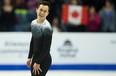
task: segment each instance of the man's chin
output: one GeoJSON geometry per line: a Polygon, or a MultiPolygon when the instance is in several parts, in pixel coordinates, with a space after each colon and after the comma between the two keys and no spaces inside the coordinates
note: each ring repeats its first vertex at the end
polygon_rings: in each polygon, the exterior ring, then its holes
{"type": "Polygon", "coordinates": [[[44,19],[44,17],[40,16],[41,19],[44,19]]]}

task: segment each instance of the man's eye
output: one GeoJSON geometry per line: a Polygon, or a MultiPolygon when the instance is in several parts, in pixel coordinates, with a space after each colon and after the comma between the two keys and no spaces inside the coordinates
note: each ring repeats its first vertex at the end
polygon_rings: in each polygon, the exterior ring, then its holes
{"type": "Polygon", "coordinates": [[[42,9],[39,10],[42,11],[42,9]]]}
{"type": "Polygon", "coordinates": [[[46,12],[45,10],[44,12],[46,12]]]}

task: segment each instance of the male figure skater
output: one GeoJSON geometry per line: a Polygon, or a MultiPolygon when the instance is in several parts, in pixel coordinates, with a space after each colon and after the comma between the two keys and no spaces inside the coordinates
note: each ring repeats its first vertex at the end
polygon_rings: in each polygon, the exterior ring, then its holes
{"type": "Polygon", "coordinates": [[[48,70],[51,65],[51,59],[50,50],[52,38],[52,34],[53,32],[50,24],[47,20],[46,17],[48,16],[50,8],[50,4],[49,3],[45,1],[42,1],[38,3],[37,6],[36,11],[37,15],[37,19],[33,20],[31,24],[31,28],[32,36],[30,44],[30,48],[27,61],[27,66],[31,68],[31,76],[45,76],[48,70]]]}

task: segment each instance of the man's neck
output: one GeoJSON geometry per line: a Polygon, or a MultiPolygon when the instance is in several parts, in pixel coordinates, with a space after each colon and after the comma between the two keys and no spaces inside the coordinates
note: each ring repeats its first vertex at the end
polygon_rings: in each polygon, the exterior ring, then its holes
{"type": "Polygon", "coordinates": [[[37,19],[37,23],[43,23],[45,21],[43,20],[37,19]]]}

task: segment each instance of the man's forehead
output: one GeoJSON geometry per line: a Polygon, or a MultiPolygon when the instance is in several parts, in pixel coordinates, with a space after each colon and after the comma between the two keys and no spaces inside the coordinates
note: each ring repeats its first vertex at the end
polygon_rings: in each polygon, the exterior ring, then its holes
{"type": "Polygon", "coordinates": [[[40,4],[40,7],[44,7],[48,8],[48,6],[46,5],[40,4]]]}

